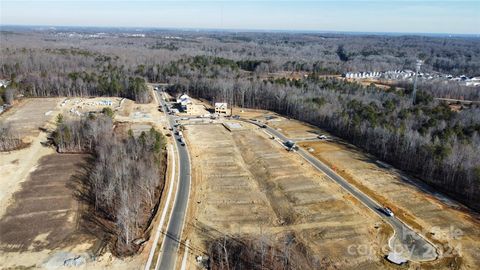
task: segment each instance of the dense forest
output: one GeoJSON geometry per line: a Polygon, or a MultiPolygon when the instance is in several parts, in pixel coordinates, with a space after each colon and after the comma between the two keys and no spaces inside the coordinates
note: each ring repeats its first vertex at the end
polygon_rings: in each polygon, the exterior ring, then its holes
{"type": "Polygon", "coordinates": [[[147,133],[143,132],[139,137],[134,137],[131,131],[125,136],[114,132],[112,120],[107,116],[91,116],[81,119],[64,119],[60,114],[57,120],[58,126],[52,137],[58,151],[62,153],[69,152],[91,153],[92,157],[85,175],[78,176],[78,184],[75,188],[79,197],[89,206],[83,215],[87,223],[86,227],[95,234],[100,234],[99,239],[110,239],[112,253],[121,256],[135,254],[147,238],[145,234],[155,213],[164,184],[166,164],[165,138],[153,128],[147,133]]]}
{"type": "Polygon", "coordinates": [[[147,102],[150,98],[146,85],[147,81],[171,83],[171,92],[186,92],[195,97],[201,97],[211,101],[225,101],[238,106],[271,110],[324,128],[403,170],[412,173],[425,182],[449,194],[473,208],[480,209],[480,201],[477,195],[480,190],[480,108],[474,104],[455,112],[449,106],[433,98],[441,97],[480,100],[480,87],[466,87],[454,82],[436,82],[420,81],[416,102],[411,101],[412,82],[404,81],[386,90],[373,85],[367,86],[323,75],[337,75],[350,71],[413,69],[416,59],[423,59],[422,71],[434,71],[455,75],[480,76],[480,39],[472,37],[367,35],[278,33],[182,32],[153,30],[145,31],[145,37],[133,37],[113,31],[99,37],[92,37],[96,29],[81,30],[7,31],[0,33],[2,43],[0,77],[11,81],[10,86],[2,91],[2,99],[11,99],[12,93],[34,96],[68,96],[103,95],[128,97],[140,102],[147,102]],[[292,81],[289,75],[299,70],[309,75],[292,81]]]}

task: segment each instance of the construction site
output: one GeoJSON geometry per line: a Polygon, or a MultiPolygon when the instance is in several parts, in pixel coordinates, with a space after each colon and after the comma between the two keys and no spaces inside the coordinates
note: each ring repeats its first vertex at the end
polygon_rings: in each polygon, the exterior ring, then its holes
{"type": "MultiPolygon", "coordinates": [[[[177,113],[172,117],[174,125],[183,133],[171,131],[165,112],[159,109],[159,96],[155,96],[150,104],[137,104],[130,100],[118,98],[92,98],[23,99],[19,104],[0,116],[3,121],[9,122],[29,145],[23,149],[0,153],[3,189],[0,193],[0,256],[3,266],[10,268],[33,266],[48,269],[76,266],[84,266],[93,269],[111,268],[128,269],[143,267],[150,251],[154,262],[158,262],[163,243],[160,232],[158,242],[148,241],[138,255],[122,259],[104,251],[101,239],[97,239],[81,226],[79,211],[84,206],[75,197],[75,190],[71,188],[76,175],[82,173],[86,156],[81,154],[60,154],[40,143],[47,141],[48,133],[44,130],[52,130],[60,113],[66,117],[76,117],[101,112],[103,108],[110,107],[114,113],[115,128],[124,133],[131,129],[135,137],[153,127],[168,135],[169,145],[180,139],[184,143],[178,146],[187,148],[191,167],[191,184],[179,253],[185,255],[181,265],[187,269],[204,269],[211,242],[227,237],[239,242],[248,239],[266,239],[282,248],[287,238],[290,252],[301,254],[309,267],[327,269],[415,269],[419,267],[441,269],[471,269],[480,263],[480,226],[478,217],[460,204],[419,184],[416,179],[397,170],[323,130],[269,111],[238,108],[233,108],[233,117],[226,113],[213,115],[214,107],[209,102],[191,99],[190,111],[177,113]],[[434,260],[414,261],[398,266],[385,259],[398,232],[387,222],[385,216],[370,209],[353,195],[305,159],[266,129],[267,125],[272,129],[285,135],[301,150],[321,161],[360,191],[380,204],[389,207],[398,219],[435,246],[438,258],[434,260]],[[101,256],[93,258],[98,252],[101,256]]],[[[162,232],[169,227],[158,214],[151,223],[162,232]]],[[[177,169],[171,167],[175,156],[169,158],[168,177],[175,176],[177,169]]],[[[172,209],[163,196],[159,207],[167,213],[172,209]]],[[[174,193],[181,189],[174,181],[166,184],[174,193]]],[[[178,149],[171,153],[178,154],[178,149]]]]}
{"type": "Polygon", "coordinates": [[[410,261],[407,268],[425,267],[440,268],[471,268],[480,262],[478,244],[480,234],[478,217],[459,204],[438,193],[434,193],[417,185],[415,179],[391,168],[343,141],[318,128],[268,111],[236,108],[235,114],[242,118],[256,121],[259,125],[233,119],[225,119],[217,123],[200,123],[193,121],[183,121],[184,135],[187,140],[192,162],[192,191],[184,239],[189,239],[189,265],[201,269],[198,258],[207,254],[208,243],[225,236],[241,239],[266,237],[273,239],[282,239],[287,235],[296,239],[295,246],[324,267],[373,269],[384,268],[394,269],[398,266],[383,259],[391,248],[392,237],[395,233],[392,227],[373,211],[367,208],[352,195],[293,152],[286,151],[285,146],[260,126],[266,124],[289,137],[300,147],[326,164],[356,188],[382,205],[388,205],[403,223],[434,245],[440,257],[433,261],[410,261]]]}
{"type": "Polygon", "coordinates": [[[192,218],[186,229],[194,247],[202,250],[209,240],[221,237],[223,233],[240,237],[253,235],[259,237],[264,236],[276,238],[286,234],[294,234],[298,249],[304,249],[320,263],[350,267],[361,266],[372,269],[382,266],[380,254],[348,255],[348,245],[368,243],[373,246],[386,246],[390,232],[388,227],[372,213],[362,210],[360,205],[347,193],[313,169],[310,164],[300,161],[276,142],[252,125],[245,125],[243,130],[230,132],[220,125],[193,125],[188,127],[185,133],[190,144],[193,158],[193,193],[190,214],[192,218]]]}
{"type": "Polygon", "coordinates": [[[150,104],[137,104],[128,99],[104,97],[102,98],[25,98],[19,101],[11,108],[0,116],[0,120],[12,127],[13,132],[27,144],[25,148],[8,152],[0,152],[1,189],[0,194],[0,269],[25,269],[29,268],[58,269],[77,267],[84,269],[103,269],[112,267],[116,269],[131,269],[142,264],[145,259],[144,253],[135,257],[122,259],[114,257],[110,252],[105,252],[104,240],[94,237],[90,229],[85,227],[81,215],[82,209],[85,207],[76,195],[76,179],[84,173],[87,155],[79,154],[60,154],[47,144],[50,134],[55,128],[58,115],[62,114],[65,119],[72,119],[91,114],[100,113],[103,108],[111,108],[120,126],[126,130],[131,129],[137,137],[142,131],[148,131],[153,126],[160,129],[163,125],[154,99],[150,104]],[[102,254],[93,258],[94,254],[102,254]]]}

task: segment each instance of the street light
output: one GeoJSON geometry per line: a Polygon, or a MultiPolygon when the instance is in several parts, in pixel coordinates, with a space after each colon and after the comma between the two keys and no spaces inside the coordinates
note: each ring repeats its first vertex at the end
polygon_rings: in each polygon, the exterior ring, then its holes
{"type": "Polygon", "coordinates": [[[418,73],[419,73],[421,65],[422,65],[423,61],[419,60],[417,60],[416,63],[416,70],[415,74],[413,90],[412,95],[412,104],[415,104],[416,93],[418,73]]]}

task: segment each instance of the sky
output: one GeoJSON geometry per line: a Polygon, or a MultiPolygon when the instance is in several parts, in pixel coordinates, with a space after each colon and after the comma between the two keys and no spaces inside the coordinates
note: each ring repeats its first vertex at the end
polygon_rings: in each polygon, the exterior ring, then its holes
{"type": "Polygon", "coordinates": [[[253,0],[237,1],[233,0],[213,1],[154,0],[146,1],[82,0],[47,1],[39,0],[34,1],[20,0],[0,0],[0,25],[89,26],[181,28],[196,29],[222,29],[267,30],[324,31],[368,32],[431,33],[480,34],[480,0],[375,0],[337,0],[283,1],[253,0]]]}

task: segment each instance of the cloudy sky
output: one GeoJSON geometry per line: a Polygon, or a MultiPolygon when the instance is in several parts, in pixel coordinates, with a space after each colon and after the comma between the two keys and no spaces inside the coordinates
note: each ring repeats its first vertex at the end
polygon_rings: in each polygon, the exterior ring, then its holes
{"type": "Polygon", "coordinates": [[[265,1],[257,0],[235,1],[231,0],[217,1],[164,1],[160,0],[140,1],[86,0],[45,1],[0,0],[0,25],[43,25],[66,26],[120,26],[200,29],[205,28],[228,29],[275,30],[343,31],[369,32],[445,33],[466,34],[480,34],[480,0],[459,1],[455,0],[375,0],[328,1],[324,0],[296,1],[265,1]]]}

